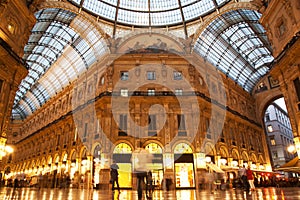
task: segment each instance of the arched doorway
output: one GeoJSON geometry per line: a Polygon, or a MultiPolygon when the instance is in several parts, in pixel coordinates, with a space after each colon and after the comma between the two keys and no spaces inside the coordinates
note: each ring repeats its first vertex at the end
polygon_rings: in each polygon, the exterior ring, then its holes
{"type": "Polygon", "coordinates": [[[145,148],[147,150],[153,155],[152,165],[150,167],[152,174],[153,184],[155,188],[161,188],[161,185],[163,178],[164,171],[163,166],[163,157],[162,150],[161,146],[156,143],[153,142],[146,145],[145,148]]]}
{"type": "Polygon", "coordinates": [[[75,172],[78,170],[76,164],[76,151],[73,151],[70,158],[71,161],[70,166],[70,178],[73,179],[74,179],[75,172]]]}
{"type": "Polygon", "coordinates": [[[194,188],[195,186],[195,177],[194,166],[193,151],[189,144],[184,143],[180,143],[175,146],[174,150],[174,154],[175,174],[175,187],[178,188],[194,188]]]}
{"type": "Polygon", "coordinates": [[[113,155],[113,160],[115,160],[119,167],[119,183],[120,187],[125,188],[132,188],[132,162],[131,164],[132,149],[128,144],[124,143],[120,143],[114,148],[113,155]]]}

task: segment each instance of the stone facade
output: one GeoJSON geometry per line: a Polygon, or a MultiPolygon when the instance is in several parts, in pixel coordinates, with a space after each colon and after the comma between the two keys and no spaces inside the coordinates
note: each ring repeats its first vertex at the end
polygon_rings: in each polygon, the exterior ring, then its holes
{"type": "MultiPolygon", "coordinates": [[[[93,177],[100,186],[107,187],[109,180],[109,165],[113,159],[123,154],[124,159],[119,162],[131,167],[128,156],[140,147],[151,148],[158,158],[157,164],[163,168],[162,179],[167,177],[173,180],[173,187],[177,186],[177,169],[184,161],[178,154],[186,154],[186,164],[192,164],[194,172],[192,186],[197,188],[202,172],[206,168],[205,159],[209,158],[215,165],[228,172],[229,177],[234,177],[238,165],[246,163],[259,171],[270,171],[271,167],[267,145],[263,127],[263,118],[267,105],[276,98],[283,96],[286,100],[298,154],[300,150],[299,133],[299,95],[297,91],[299,75],[299,18],[299,4],[297,0],[273,0],[267,5],[261,1],[239,2],[234,1],[222,8],[221,13],[238,8],[258,9],[262,12],[261,22],[267,31],[274,50],[275,64],[270,73],[258,83],[257,88],[252,94],[245,91],[229,78],[225,76],[192,52],[192,47],[201,30],[218,15],[219,11],[186,25],[189,31],[194,30],[196,34],[188,33],[190,38],[184,41],[182,29],[173,28],[163,34],[158,30],[151,30],[151,34],[146,30],[130,29],[94,18],[83,12],[78,13],[80,18],[94,24],[107,43],[107,55],[99,58],[96,64],[54,97],[50,99],[38,110],[24,120],[15,120],[8,124],[15,93],[20,82],[27,72],[19,59],[23,53],[23,47],[27,40],[34,21],[33,12],[40,8],[55,7],[76,11],[75,7],[64,1],[33,1],[29,9],[19,1],[1,1],[0,7],[1,31],[1,76],[1,134],[7,131],[8,143],[15,145],[15,152],[5,167],[14,174],[23,173],[32,175],[44,173],[52,177],[67,172],[79,183],[78,177],[89,180],[93,177]],[[155,35],[167,39],[177,48],[175,53],[170,51],[154,52],[125,52],[126,45],[141,35],[148,37],[155,35]],[[120,77],[125,76],[128,71],[128,80],[120,81],[120,77]],[[183,147],[183,153],[179,151],[178,145],[183,147]],[[175,75],[184,79],[175,80],[175,75]],[[125,127],[122,120],[129,122],[125,127]],[[154,146],[160,150],[153,150],[154,146]]],[[[134,186],[135,179],[124,172],[123,176],[131,178],[128,187],[134,186]]],[[[86,187],[90,187],[90,180],[86,182],[86,187]]],[[[78,30],[81,34],[85,34],[84,30],[78,30]]]]}

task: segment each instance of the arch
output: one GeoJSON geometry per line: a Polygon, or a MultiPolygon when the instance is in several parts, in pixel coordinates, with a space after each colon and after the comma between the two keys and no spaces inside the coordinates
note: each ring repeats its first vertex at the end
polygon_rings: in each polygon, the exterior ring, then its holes
{"type": "Polygon", "coordinates": [[[32,160],[30,166],[32,168],[34,168],[36,165],[36,161],[34,160],[32,160]]]}
{"type": "Polygon", "coordinates": [[[83,147],[80,152],[79,157],[82,159],[86,159],[87,155],[88,155],[88,151],[86,147],[83,147]]]}
{"type": "Polygon", "coordinates": [[[228,12],[235,10],[244,9],[255,10],[259,10],[253,3],[241,2],[233,4],[228,4],[222,7],[219,11],[220,12],[214,12],[213,14],[206,18],[206,19],[202,24],[201,22],[201,26],[198,27],[193,35],[193,39],[192,44],[194,46],[199,37],[205,28],[212,22],[219,17],[228,12]]]}
{"type": "Polygon", "coordinates": [[[279,87],[268,91],[267,91],[257,94],[257,98],[256,96],[257,102],[256,111],[258,119],[261,119],[262,121],[262,123],[264,123],[263,118],[264,120],[265,113],[268,107],[271,103],[277,99],[278,99],[284,96],[283,95],[282,92],[281,92],[279,87]]]}
{"type": "Polygon", "coordinates": [[[69,159],[71,162],[76,161],[77,155],[76,150],[74,149],[72,149],[68,155],[69,155],[69,159]]]}
{"type": "Polygon", "coordinates": [[[102,150],[102,144],[99,142],[95,142],[92,144],[91,151],[92,156],[95,150],[95,148],[99,148],[99,145],[102,150]]]}
{"type": "Polygon", "coordinates": [[[259,159],[258,160],[260,164],[264,164],[265,163],[264,159],[262,155],[259,155],[259,159]]]}
{"type": "Polygon", "coordinates": [[[204,146],[204,152],[206,155],[215,156],[216,155],[216,151],[213,144],[210,142],[206,142],[204,146]]]}
{"type": "Polygon", "coordinates": [[[232,155],[233,160],[239,160],[240,158],[239,153],[237,149],[232,149],[231,153],[232,155]]]}
{"type": "Polygon", "coordinates": [[[28,161],[26,165],[26,169],[29,169],[31,164],[31,161],[28,161]]]}
{"type": "Polygon", "coordinates": [[[220,151],[219,152],[221,157],[226,158],[227,158],[229,154],[226,145],[225,147],[224,145],[220,147],[220,151]]]}
{"type": "Polygon", "coordinates": [[[132,153],[133,151],[133,149],[131,145],[125,142],[122,142],[118,144],[114,147],[113,152],[114,153],[122,154],[123,153],[132,153]]]}
{"type": "Polygon", "coordinates": [[[231,79],[248,92],[251,93],[256,84],[270,71],[270,63],[275,59],[272,55],[270,44],[262,25],[259,23],[260,15],[255,9],[236,8],[236,7],[219,15],[214,20],[209,22],[197,36],[197,38],[193,45],[193,51],[201,56],[214,65],[216,69],[220,70],[224,74],[231,79]],[[247,45],[245,44],[247,40],[247,45]]]}
{"type": "Polygon", "coordinates": [[[64,151],[61,156],[61,160],[62,162],[66,162],[68,159],[68,153],[65,151],[64,151]]]}
{"type": "Polygon", "coordinates": [[[86,146],[83,146],[79,151],[78,157],[81,158],[82,158],[83,155],[84,157],[84,153],[87,157],[88,153],[88,150],[86,146]]]}
{"type": "Polygon", "coordinates": [[[241,159],[245,162],[246,160],[248,163],[249,159],[248,155],[246,151],[243,151],[241,155],[241,159]]]}
{"type": "Polygon", "coordinates": [[[54,157],[54,159],[53,159],[55,164],[59,163],[60,157],[57,153],[54,157]]]}
{"type": "Polygon", "coordinates": [[[47,159],[47,164],[52,164],[53,159],[51,155],[49,155],[47,159]]]}
{"type": "Polygon", "coordinates": [[[145,149],[149,151],[149,153],[160,154],[162,154],[163,150],[161,146],[161,145],[156,142],[149,142],[146,146],[145,144],[145,149]]]}
{"type": "Polygon", "coordinates": [[[142,50],[151,49],[158,41],[160,41],[159,45],[156,45],[155,48],[156,49],[162,50],[178,54],[182,54],[186,51],[183,49],[184,45],[184,44],[180,42],[178,42],[178,38],[172,35],[165,32],[155,31],[151,31],[150,33],[147,29],[142,31],[137,31],[133,33],[129,34],[121,39],[118,44],[117,53],[118,53],[122,54],[132,52],[130,51],[138,52],[142,50]]]}
{"type": "Polygon", "coordinates": [[[178,144],[174,145],[173,152],[176,153],[181,154],[192,153],[194,152],[192,146],[186,142],[179,142],[181,143],[176,143],[178,144]]]}
{"type": "Polygon", "coordinates": [[[46,158],[44,156],[41,160],[41,164],[42,166],[46,166],[47,165],[46,160],[46,158]]]}
{"type": "Polygon", "coordinates": [[[93,148],[92,155],[93,157],[99,159],[100,159],[101,153],[102,148],[100,144],[99,143],[93,148]]]}
{"type": "Polygon", "coordinates": [[[24,59],[30,71],[34,71],[37,76],[32,76],[30,72],[25,78],[25,82],[31,84],[20,84],[24,91],[22,92],[17,92],[15,105],[13,111],[16,115],[23,119],[32,114],[35,110],[39,109],[42,105],[76,79],[80,75],[99,60],[111,53],[108,47],[107,35],[95,21],[87,14],[82,14],[75,11],[76,7],[60,2],[42,3],[36,15],[37,17],[36,27],[40,27],[37,29],[33,29],[33,34],[39,34],[40,37],[30,37],[31,45],[40,46],[52,53],[45,55],[34,48],[28,48],[31,50],[25,55],[24,59]],[[63,26],[62,30],[67,34],[61,34],[49,31],[44,22],[46,20],[41,16],[47,15],[47,11],[49,16],[48,22],[53,22],[47,24],[50,26],[63,26]],[[33,61],[31,60],[31,54],[38,58],[33,61]],[[39,39],[44,37],[47,38],[40,42],[39,39]],[[69,66],[68,69],[65,68],[66,62],[69,66]],[[37,65],[39,68],[35,70],[34,65],[37,65]],[[56,46],[51,44],[60,44],[56,46]],[[56,15],[52,14],[56,11],[56,15]],[[56,77],[54,79],[48,77],[56,77]],[[29,91],[32,95],[28,95],[29,91]],[[72,55],[71,60],[69,55],[72,55]],[[52,70],[47,70],[51,67],[52,70]],[[76,59],[76,65],[74,62],[76,59]]]}
{"type": "Polygon", "coordinates": [[[41,165],[41,161],[42,160],[38,159],[36,161],[36,167],[39,167],[41,165]]]}
{"type": "Polygon", "coordinates": [[[257,163],[257,158],[255,154],[253,153],[251,153],[250,156],[250,160],[255,163],[257,163]]]}
{"type": "Polygon", "coordinates": [[[24,162],[22,166],[22,170],[25,170],[27,165],[27,162],[24,162]]]}
{"type": "MultiPolygon", "coordinates": [[[[104,38],[107,45],[108,47],[109,43],[107,40],[108,36],[105,32],[101,27],[101,24],[97,23],[96,22],[95,18],[85,12],[82,12],[78,13],[78,9],[77,7],[72,5],[72,4],[56,1],[52,1],[50,2],[42,2],[39,6],[39,10],[50,8],[58,8],[62,9],[67,10],[76,14],[77,16],[78,17],[83,18],[86,24],[86,26],[91,26],[104,38]]],[[[82,29],[81,27],[80,29],[82,29]]],[[[109,50],[108,48],[107,50],[109,50]]]]}

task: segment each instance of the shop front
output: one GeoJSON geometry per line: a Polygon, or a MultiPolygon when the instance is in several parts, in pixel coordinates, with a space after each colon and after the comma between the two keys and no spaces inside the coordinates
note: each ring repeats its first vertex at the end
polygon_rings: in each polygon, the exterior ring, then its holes
{"type": "Polygon", "coordinates": [[[111,159],[115,160],[119,167],[119,171],[118,169],[119,175],[119,184],[121,188],[132,188],[132,164],[131,160],[132,154],[132,149],[128,144],[124,143],[119,143],[115,148],[113,152],[113,158],[111,159]]]}
{"type": "Polygon", "coordinates": [[[175,186],[177,189],[190,188],[195,188],[195,173],[194,169],[195,169],[194,163],[193,152],[191,148],[188,144],[183,143],[176,145],[174,152],[174,158],[175,178],[175,186]]]}

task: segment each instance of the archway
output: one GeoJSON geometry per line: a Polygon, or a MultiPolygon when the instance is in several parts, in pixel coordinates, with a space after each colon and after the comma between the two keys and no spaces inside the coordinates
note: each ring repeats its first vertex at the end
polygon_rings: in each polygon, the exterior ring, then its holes
{"type": "Polygon", "coordinates": [[[195,186],[195,175],[194,166],[193,151],[190,145],[185,143],[180,143],[175,146],[174,151],[174,155],[175,175],[175,184],[176,188],[194,188],[195,186]]]}
{"type": "Polygon", "coordinates": [[[149,151],[153,156],[153,158],[152,163],[150,167],[152,174],[153,183],[154,187],[159,188],[161,187],[161,185],[163,178],[164,174],[163,163],[163,156],[162,151],[163,153],[162,147],[158,144],[154,142],[151,142],[145,146],[145,149],[149,151]]]}
{"type": "Polygon", "coordinates": [[[97,186],[100,182],[100,170],[102,169],[101,156],[101,148],[100,144],[97,144],[94,149],[93,152],[93,163],[92,172],[94,183],[94,187],[98,188],[97,186]]]}
{"type": "Polygon", "coordinates": [[[126,143],[120,143],[114,148],[113,153],[113,158],[119,166],[119,181],[120,187],[125,188],[131,188],[132,186],[132,162],[131,164],[132,149],[130,145],[126,143]]]}
{"type": "Polygon", "coordinates": [[[268,104],[267,104],[264,115],[263,119],[266,137],[268,147],[270,154],[271,164],[274,171],[281,166],[288,162],[298,155],[293,152],[288,152],[288,147],[294,145],[294,138],[292,128],[287,110],[283,96],[280,98],[276,99],[268,104]]]}

